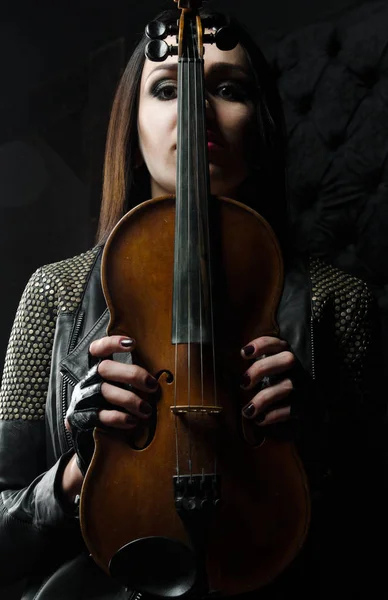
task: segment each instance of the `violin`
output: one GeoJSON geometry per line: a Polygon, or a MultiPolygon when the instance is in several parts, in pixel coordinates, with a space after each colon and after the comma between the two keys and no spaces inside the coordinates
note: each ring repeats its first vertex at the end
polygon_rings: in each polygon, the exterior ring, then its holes
{"type": "Polygon", "coordinates": [[[176,195],[148,199],[128,212],[113,229],[104,249],[102,261],[102,287],[111,314],[107,334],[131,336],[138,340],[134,361],[147,369],[159,381],[159,395],[151,417],[137,433],[98,427],[94,431],[95,450],[81,490],[80,517],[82,535],[95,563],[129,589],[169,598],[216,595],[226,597],[258,589],[275,579],[295,557],[305,541],[310,519],[310,498],[305,471],[292,441],[271,438],[265,430],[241,415],[241,409],[255,392],[243,391],[238,383],[245,364],[238,352],[246,341],[263,335],[278,336],[276,313],[283,287],[284,269],[280,245],[270,225],[259,213],[239,201],[210,195],[204,80],[204,43],[216,43],[221,50],[232,49],[238,42],[232,31],[209,19],[200,19],[201,2],[197,0],[176,0],[181,11],[178,23],[151,22],[147,27],[147,59],[161,61],[171,55],[178,55],[178,123],[176,195]],[[177,45],[169,46],[164,38],[176,34],[177,45]]]}

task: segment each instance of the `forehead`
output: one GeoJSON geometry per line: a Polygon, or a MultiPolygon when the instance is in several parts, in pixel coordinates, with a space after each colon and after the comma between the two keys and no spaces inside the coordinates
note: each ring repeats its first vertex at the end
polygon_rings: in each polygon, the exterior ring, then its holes
{"type": "MultiPolygon", "coordinates": [[[[250,74],[250,68],[246,53],[242,46],[238,44],[235,48],[229,51],[220,51],[215,44],[205,44],[204,65],[205,75],[210,71],[218,64],[222,64],[224,69],[227,70],[227,65],[239,67],[245,71],[248,77],[250,74]]],[[[161,69],[164,65],[167,69],[172,65],[176,65],[178,61],[178,56],[169,57],[162,63],[153,62],[147,59],[145,61],[142,76],[142,84],[144,85],[148,78],[152,78],[153,74],[161,73],[161,69]]],[[[171,36],[165,39],[169,45],[176,45],[175,37],[171,36]]]]}

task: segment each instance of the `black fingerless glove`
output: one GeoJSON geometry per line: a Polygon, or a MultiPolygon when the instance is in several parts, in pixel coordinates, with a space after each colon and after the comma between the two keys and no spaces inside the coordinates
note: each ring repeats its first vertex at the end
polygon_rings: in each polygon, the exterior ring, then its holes
{"type": "Polygon", "coordinates": [[[101,361],[100,359],[88,372],[86,376],[78,383],[74,389],[69,407],[66,414],[71,430],[72,439],[77,456],[77,463],[84,476],[93,456],[94,448],[93,431],[96,426],[100,425],[98,417],[99,411],[104,408],[112,408],[103,397],[101,393],[101,387],[103,380],[98,371],[98,367],[101,361]]]}

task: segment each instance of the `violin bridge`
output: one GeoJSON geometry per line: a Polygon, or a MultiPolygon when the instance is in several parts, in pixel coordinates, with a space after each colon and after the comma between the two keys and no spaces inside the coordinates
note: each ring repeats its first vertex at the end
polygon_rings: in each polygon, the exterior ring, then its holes
{"type": "Polygon", "coordinates": [[[222,413],[222,407],[214,405],[207,406],[201,405],[176,405],[170,407],[172,414],[183,414],[192,413],[214,415],[222,413]]]}

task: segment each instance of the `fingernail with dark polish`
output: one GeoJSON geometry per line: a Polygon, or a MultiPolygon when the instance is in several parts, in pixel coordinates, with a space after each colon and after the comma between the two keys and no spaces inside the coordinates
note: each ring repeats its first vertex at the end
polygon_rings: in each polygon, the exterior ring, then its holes
{"type": "Polygon", "coordinates": [[[248,387],[250,385],[251,381],[250,376],[246,373],[242,375],[240,379],[240,386],[244,388],[248,387]]]}
{"type": "Polygon", "coordinates": [[[147,415],[151,415],[152,411],[152,406],[145,402],[142,402],[140,405],[139,409],[142,414],[147,415]]]}
{"type": "Polygon", "coordinates": [[[253,404],[251,403],[242,409],[244,416],[248,417],[252,417],[255,411],[255,408],[253,404]]]}
{"type": "Polygon", "coordinates": [[[156,379],[151,376],[147,376],[145,383],[148,388],[153,390],[157,388],[158,387],[158,383],[156,379]]]}
{"type": "Polygon", "coordinates": [[[120,341],[120,345],[125,348],[127,348],[133,345],[134,344],[134,340],[132,338],[128,338],[120,341]]]}
{"type": "Polygon", "coordinates": [[[253,345],[248,345],[244,347],[242,349],[245,356],[251,356],[255,351],[255,349],[253,345]]]}

